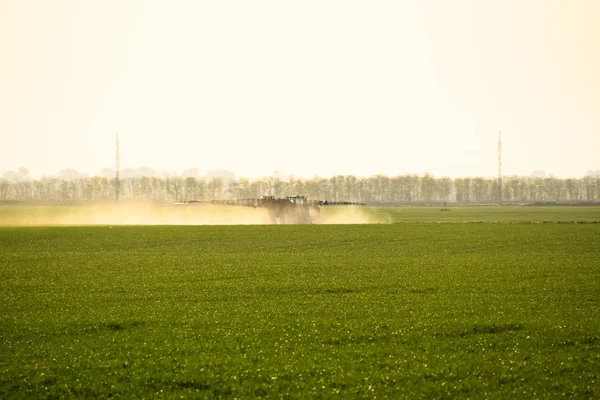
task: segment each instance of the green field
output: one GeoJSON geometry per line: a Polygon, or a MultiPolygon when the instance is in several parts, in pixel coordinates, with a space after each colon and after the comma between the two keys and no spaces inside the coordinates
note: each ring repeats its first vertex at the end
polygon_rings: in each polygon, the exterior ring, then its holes
{"type": "MultiPolygon", "coordinates": [[[[538,223],[552,223],[571,222],[600,223],[600,207],[594,206],[449,206],[447,211],[441,211],[441,207],[366,207],[362,209],[370,217],[373,222],[391,223],[398,222],[479,222],[502,223],[521,223],[525,222],[538,223]]],[[[342,212],[342,208],[335,208],[331,210],[324,209],[324,214],[342,212]]]]}
{"type": "Polygon", "coordinates": [[[540,223],[545,222],[592,222],[600,220],[598,207],[573,208],[481,207],[469,214],[468,208],[442,212],[435,208],[367,209],[363,211],[393,224],[280,226],[160,226],[0,227],[0,398],[113,397],[132,398],[293,397],[438,398],[461,397],[494,398],[600,398],[600,223],[540,223]],[[482,221],[499,223],[468,223],[464,221],[482,221]]]}

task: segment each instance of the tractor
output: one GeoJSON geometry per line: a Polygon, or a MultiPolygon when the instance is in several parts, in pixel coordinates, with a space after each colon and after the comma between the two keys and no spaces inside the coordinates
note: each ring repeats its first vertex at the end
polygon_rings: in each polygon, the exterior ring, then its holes
{"type": "Polygon", "coordinates": [[[309,224],[320,221],[320,206],[361,205],[365,205],[362,203],[340,202],[333,202],[317,200],[308,200],[307,195],[291,195],[284,198],[277,198],[273,196],[264,196],[259,199],[214,200],[195,200],[185,201],[178,204],[190,204],[197,203],[219,205],[241,206],[267,209],[270,222],[274,224],[309,224]]]}

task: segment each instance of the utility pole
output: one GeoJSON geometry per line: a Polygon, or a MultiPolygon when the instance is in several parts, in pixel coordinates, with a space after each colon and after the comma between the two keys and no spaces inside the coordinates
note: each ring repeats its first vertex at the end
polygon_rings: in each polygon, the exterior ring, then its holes
{"type": "Polygon", "coordinates": [[[119,143],[119,137],[117,133],[116,135],[116,192],[115,190],[116,198],[116,202],[119,202],[119,198],[120,180],[119,176],[120,170],[120,164],[119,143]]]}
{"type": "Polygon", "coordinates": [[[498,203],[502,203],[502,184],[503,186],[502,179],[502,141],[501,132],[498,132],[498,181],[497,185],[498,185],[497,199],[498,203]]]}

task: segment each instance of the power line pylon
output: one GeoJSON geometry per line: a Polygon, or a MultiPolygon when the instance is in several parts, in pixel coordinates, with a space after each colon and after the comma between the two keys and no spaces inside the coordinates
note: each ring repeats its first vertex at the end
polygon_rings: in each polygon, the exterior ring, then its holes
{"type": "Polygon", "coordinates": [[[116,134],[116,185],[116,189],[115,193],[116,197],[116,202],[118,202],[120,193],[119,194],[120,186],[120,157],[119,140],[119,136],[120,135],[116,134]]]}
{"type": "Polygon", "coordinates": [[[498,181],[497,186],[498,184],[497,198],[497,200],[500,204],[502,201],[502,189],[503,185],[502,178],[502,141],[501,132],[498,132],[498,181]]]}

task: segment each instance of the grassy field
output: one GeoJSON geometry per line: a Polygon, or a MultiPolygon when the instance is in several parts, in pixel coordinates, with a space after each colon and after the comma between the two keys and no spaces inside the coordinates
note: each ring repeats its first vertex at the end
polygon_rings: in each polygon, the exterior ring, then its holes
{"type": "MultiPolygon", "coordinates": [[[[441,211],[441,207],[365,207],[363,211],[375,221],[386,222],[496,222],[506,223],[511,222],[530,222],[534,223],[553,222],[600,222],[600,207],[594,206],[454,206],[450,205],[447,211],[441,211]]],[[[330,210],[324,209],[325,215],[342,211],[338,209],[330,210]]]]}
{"type": "Polygon", "coordinates": [[[440,213],[439,209],[406,209],[365,210],[394,216],[391,221],[439,221],[434,214],[455,222],[474,220],[505,223],[404,223],[371,225],[2,227],[0,233],[0,398],[97,397],[147,398],[204,397],[293,397],[437,398],[458,397],[500,398],[600,397],[600,224],[520,224],[511,221],[597,221],[598,208],[552,210],[545,207],[526,218],[529,207],[505,211],[489,208],[472,217],[463,209],[440,213]]]}

